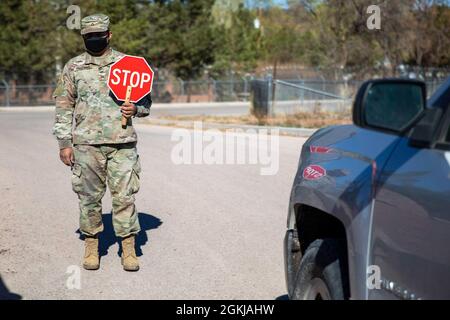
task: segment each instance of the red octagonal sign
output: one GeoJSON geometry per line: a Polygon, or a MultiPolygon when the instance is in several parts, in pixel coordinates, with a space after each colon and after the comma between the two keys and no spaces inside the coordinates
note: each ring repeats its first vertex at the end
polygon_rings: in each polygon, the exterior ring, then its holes
{"type": "Polygon", "coordinates": [[[323,166],[315,165],[310,165],[303,170],[303,178],[307,180],[311,180],[311,181],[320,179],[325,176],[327,175],[325,168],[321,167],[323,166]]]}
{"type": "Polygon", "coordinates": [[[139,57],[126,55],[111,65],[108,78],[108,86],[116,98],[121,101],[126,101],[127,88],[131,86],[130,102],[136,103],[151,92],[153,81],[154,72],[153,71],[147,62],[143,57],[139,57]]]}

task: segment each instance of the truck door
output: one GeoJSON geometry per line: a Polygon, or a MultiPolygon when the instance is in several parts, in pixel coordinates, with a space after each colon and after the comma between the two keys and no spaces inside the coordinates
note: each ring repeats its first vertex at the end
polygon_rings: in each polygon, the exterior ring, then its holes
{"type": "Polygon", "coordinates": [[[379,289],[375,288],[369,290],[369,299],[450,299],[450,137],[450,110],[447,110],[445,116],[440,119],[442,128],[438,143],[432,148],[418,148],[411,146],[408,138],[402,138],[381,172],[376,188],[372,222],[372,233],[369,256],[369,262],[372,267],[370,272],[378,270],[381,281],[379,289]]]}

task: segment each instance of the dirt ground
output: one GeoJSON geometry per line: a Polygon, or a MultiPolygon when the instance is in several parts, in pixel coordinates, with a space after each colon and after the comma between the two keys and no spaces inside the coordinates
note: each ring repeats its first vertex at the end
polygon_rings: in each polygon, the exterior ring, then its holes
{"type": "Polygon", "coordinates": [[[318,128],[332,125],[351,124],[351,111],[330,112],[318,110],[311,112],[299,112],[294,114],[284,115],[278,115],[270,117],[256,117],[255,115],[229,116],[199,115],[163,115],[157,118],[175,121],[199,121],[215,123],[234,124],[256,125],[271,126],[305,128],[318,128]]]}

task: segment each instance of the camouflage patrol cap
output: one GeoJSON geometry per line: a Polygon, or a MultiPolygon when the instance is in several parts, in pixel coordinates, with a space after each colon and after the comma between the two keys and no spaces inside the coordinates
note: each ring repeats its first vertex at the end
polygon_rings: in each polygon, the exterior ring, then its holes
{"type": "Polygon", "coordinates": [[[109,17],[103,14],[96,14],[84,17],[81,21],[81,35],[82,35],[93,32],[103,32],[109,30],[109,17]]]}

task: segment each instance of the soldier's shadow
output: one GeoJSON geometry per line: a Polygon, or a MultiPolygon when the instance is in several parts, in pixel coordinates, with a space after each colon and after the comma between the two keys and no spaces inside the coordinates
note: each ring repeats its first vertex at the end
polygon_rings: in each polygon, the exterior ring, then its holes
{"type": "MultiPolygon", "coordinates": [[[[104,227],[104,231],[99,234],[99,256],[107,256],[109,248],[118,242],[119,244],[119,249],[117,253],[119,257],[122,252],[122,248],[120,242],[116,236],[114,232],[112,221],[112,213],[102,214],[102,218],[104,227]]],[[[136,246],[136,256],[142,256],[142,251],[141,247],[147,243],[149,239],[147,233],[150,230],[158,228],[162,223],[160,219],[152,215],[145,213],[140,213],[137,215],[140,223],[141,229],[135,240],[136,246]]],[[[79,234],[79,239],[84,241],[84,236],[80,233],[79,229],[75,232],[79,234]]]]}

